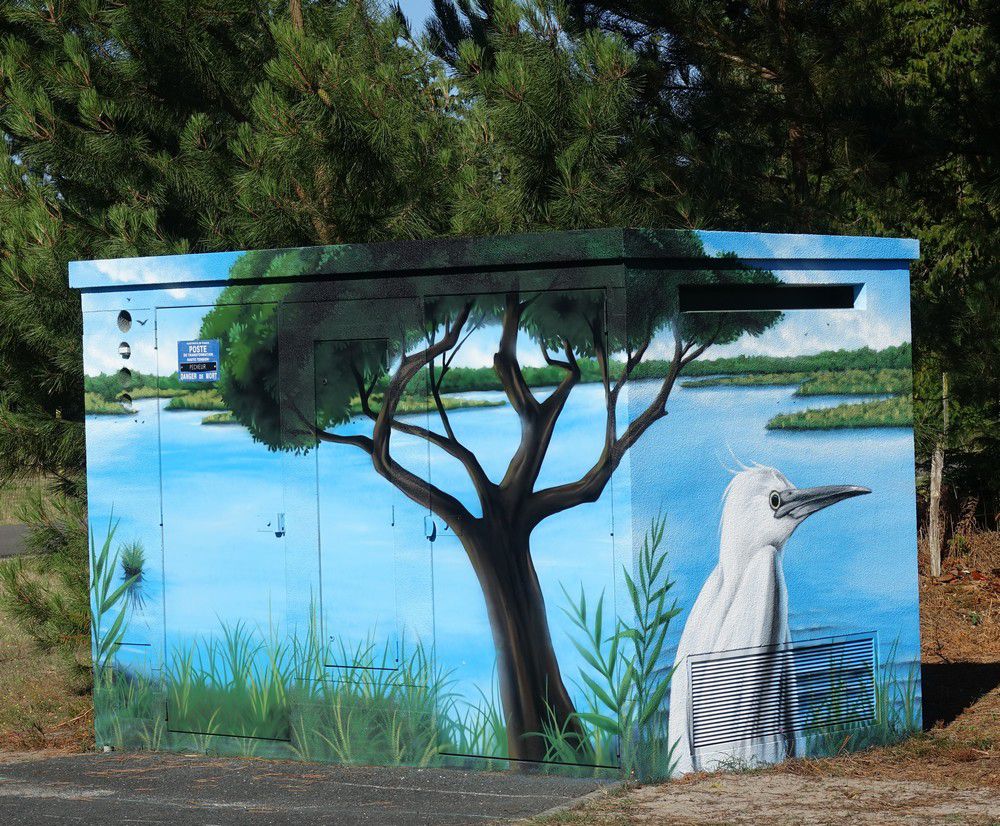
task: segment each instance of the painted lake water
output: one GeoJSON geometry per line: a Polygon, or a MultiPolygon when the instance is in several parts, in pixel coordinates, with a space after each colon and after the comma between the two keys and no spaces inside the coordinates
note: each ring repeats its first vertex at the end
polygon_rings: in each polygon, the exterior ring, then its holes
{"type": "MultiPolygon", "coordinates": [[[[369,639],[388,648],[400,645],[399,635],[433,642],[438,663],[452,671],[456,689],[472,699],[492,686],[495,658],[481,590],[459,542],[421,506],[402,497],[372,470],[369,457],[351,446],[325,444],[308,455],[270,453],[241,426],[202,426],[203,411],[165,411],[166,400],[139,400],[136,417],[88,417],[88,451],[91,521],[98,538],[112,512],[123,513],[115,539],[141,541],[146,549],[145,602],[134,609],[126,639],[135,657],[159,658],[154,654],[236,621],[281,633],[286,617],[285,593],[295,591],[296,570],[286,560],[310,558],[309,542],[323,545],[312,552],[328,632],[353,646],[369,639]],[[151,489],[139,503],[127,482],[127,468],[159,466],[163,500],[151,489]],[[283,536],[278,536],[278,514],[289,515],[283,536]],[[404,632],[395,625],[395,614],[408,618],[404,632]]],[[[786,545],[784,561],[793,639],[877,630],[883,657],[894,644],[900,668],[918,660],[912,437],[908,429],[770,432],[765,425],[774,414],[859,400],[840,397],[795,397],[793,387],[721,387],[692,389],[676,386],[668,405],[669,415],[644,435],[600,500],[543,521],[532,536],[532,551],[564,677],[573,684],[584,662],[569,640],[574,630],[563,609],[582,591],[592,607],[600,596],[625,610],[617,572],[656,515],[665,517],[672,592],[683,612],[672,623],[664,664],[669,665],[690,607],[717,559],[721,498],[735,468],[756,463],[777,467],[797,486],[850,484],[870,487],[873,494],[843,502],[808,519],[786,545]]],[[[601,386],[577,386],[557,428],[536,488],[572,481],[591,466],[601,451],[604,402],[601,386]]],[[[492,480],[500,480],[519,437],[520,423],[507,405],[450,412],[458,438],[471,448],[492,480]]],[[[393,435],[394,458],[479,512],[461,465],[419,439],[393,435]]],[[[619,429],[646,405],[657,383],[637,382],[620,406],[619,429]]],[[[466,397],[501,400],[501,393],[467,393],[466,397]]],[[[364,432],[365,425],[353,422],[337,432],[364,432]]]]}

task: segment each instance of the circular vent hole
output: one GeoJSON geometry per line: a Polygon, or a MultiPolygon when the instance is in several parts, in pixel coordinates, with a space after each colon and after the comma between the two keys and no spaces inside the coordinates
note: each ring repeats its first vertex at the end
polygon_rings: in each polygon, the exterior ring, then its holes
{"type": "Polygon", "coordinates": [[[118,347],[118,351],[123,359],[129,359],[131,354],[131,350],[130,346],[126,341],[122,341],[118,347]]]}
{"type": "Polygon", "coordinates": [[[133,400],[131,396],[127,393],[123,392],[117,396],[117,401],[123,404],[127,405],[131,405],[133,400]]]}
{"type": "Polygon", "coordinates": [[[130,330],[132,323],[132,318],[130,313],[126,310],[122,310],[117,317],[117,325],[121,332],[127,332],[130,330]]]}
{"type": "Polygon", "coordinates": [[[118,377],[121,383],[125,383],[130,381],[132,376],[132,372],[127,367],[123,367],[118,372],[118,377]]]}

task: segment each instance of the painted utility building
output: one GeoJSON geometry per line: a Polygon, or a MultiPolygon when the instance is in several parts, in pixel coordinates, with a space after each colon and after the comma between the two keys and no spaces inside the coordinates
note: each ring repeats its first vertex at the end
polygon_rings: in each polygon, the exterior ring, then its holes
{"type": "Polygon", "coordinates": [[[69,276],[83,300],[97,743],[117,747],[231,753],[330,761],[507,768],[528,760],[563,772],[665,776],[695,769],[745,766],[896,740],[921,725],[908,270],[918,245],[910,240],[682,231],[598,230],[549,234],[75,262],[69,276]]]}

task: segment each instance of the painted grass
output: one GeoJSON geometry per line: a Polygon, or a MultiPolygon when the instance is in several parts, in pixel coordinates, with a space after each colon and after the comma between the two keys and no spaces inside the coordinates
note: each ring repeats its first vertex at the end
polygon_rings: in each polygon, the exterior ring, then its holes
{"type": "Polygon", "coordinates": [[[85,413],[92,415],[133,415],[137,412],[120,402],[106,400],[98,394],[93,392],[87,392],[84,397],[85,405],[85,413]]]}
{"type": "Polygon", "coordinates": [[[725,386],[750,387],[765,386],[796,386],[810,380],[815,374],[803,372],[790,372],[786,373],[769,373],[717,376],[680,382],[683,388],[699,388],[725,386]]]}
{"type": "Polygon", "coordinates": [[[676,739],[672,742],[668,735],[668,715],[665,700],[674,669],[663,669],[660,661],[671,621],[681,612],[676,602],[669,597],[674,583],[666,573],[665,518],[657,517],[644,537],[634,572],[624,569],[623,576],[633,617],[629,623],[616,618],[606,622],[603,592],[596,604],[589,607],[583,592],[575,599],[564,589],[569,608],[563,609],[579,632],[572,642],[589,667],[579,670],[577,686],[584,699],[578,706],[577,718],[586,735],[583,742],[565,727],[549,725],[544,730],[548,758],[565,763],[593,763],[606,766],[619,765],[626,775],[642,781],[669,777],[674,770],[676,739]]]}
{"type": "MultiPolygon", "coordinates": [[[[479,408],[489,408],[506,405],[506,401],[496,400],[471,399],[460,397],[446,396],[442,398],[443,407],[447,410],[453,410],[479,408]]],[[[398,414],[403,415],[417,413],[423,413],[434,407],[434,402],[432,398],[422,399],[418,397],[404,396],[397,407],[398,414]]],[[[211,414],[203,418],[201,424],[206,425],[239,425],[243,423],[230,411],[225,411],[211,414]]],[[[351,413],[355,416],[363,415],[359,398],[354,398],[351,403],[351,413]]],[[[382,400],[381,395],[373,394],[371,401],[371,406],[376,412],[379,408],[382,400]]]]}
{"type": "MultiPolygon", "coordinates": [[[[455,694],[451,673],[434,665],[422,645],[412,645],[398,664],[371,638],[351,648],[336,640],[323,643],[314,621],[303,640],[281,638],[238,624],[173,651],[161,681],[112,666],[113,649],[122,639],[125,612],[133,605],[127,584],[137,582],[135,552],[127,544],[121,556],[111,556],[114,531],[110,523],[108,537],[93,558],[103,609],[94,634],[100,677],[95,688],[98,742],[121,748],[164,748],[295,757],[309,760],[367,764],[438,765],[507,769],[507,730],[496,686],[473,702],[455,694]],[[110,572],[119,569],[132,575],[116,589],[110,572]],[[333,663],[351,663],[351,667],[330,668],[333,663]]],[[[578,720],[585,734],[583,741],[554,725],[530,735],[545,738],[549,759],[563,763],[539,768],[549,773],[602,774],[620,764],[636,777],[666,777],[671,772],[673,751],[667,740],[664,698],[671,675],[659,671],[659,659],[677,604],[668,599],[672,585],[665,572],[664,524],[658,519],[647,536],[635,572],[623,572],[635,619],[628,624],[606,615],[603,595],[594,605],[567,597],[566,611],[579,631],[574,643],[588,665],[578,673],[578,720]]]]}
{"type": "MultiPolygon", "coordinates": [[[[442,406],[447,410],[500,407],[505,405],[507,401],[501,400],[469,399],[461,396],[443,395],[442,400],[442,406]]],[[[405,394],[397,406],[397,413],[402,414],[421,413],[431,410],[435,410],[435,403],[432,397],[422,397],[405,394]]],[[[373,394],[370,401],[372,409],[376,411],[380,409],[383,397],[379,394],[373,394]]],[[[351,411],[353,415],[360,415],[362,411],[359,398],[355,397],[351,402],[351,411]]]]}
{"type": "Polygon", "coordinates": [[[370,640],[350,649],[338,641],[322,647],[313,628],[301,644],[237,624],[174,651],[162,683],[121,668],[103,683],[95,699],[98,709],[98,742],[122,748],[180,748],[208,752],[252,754],[358,764],[427,765],[460,748],[461,711],[445,673],[432,667],[426,651],[418,645],[392,670],[386,653],[370,640]],[[351,662],[351,668],[328,669],[330,662],[351,662]]]}
{"type": "MultiPolygon", "coordinates": [[[[875,351],[869,349],[826,351],[818,354],[797,356],[738,356],[693,361],[683,369],[683,375],[688,377],[701,376],[766,374],[770,375],[794,373],[813,375],[818,372],[855,370],[866,371],[890,368],[908,369],[911,362],[911,349],[909,343],[875,351]]],[[[456,367],[449,370],[444,381],[443,391],[453,393],[474,390],[503,390],[498,378],[491,367],[468,368],[456,367]]],[[[523,366],[521,370],[529,387],[553,386],[561,380],[564,374],[560,368],[551,366],[539,367],[523,366]]],[[[644,359],[633,373],[635,379],[659,379],[667,375],[670,368],[670,361],[657,359],[644,359]]],[[[582,383],[601,382],[601,372],[596,360],[582,357],[578,360],[582,383]]],[[[615,360],[611,366],[612,375],[620,375],[623,365],[615,360]]]]}
{"type": "Polygon", "coordinates": [[[167,671],[167,715],[170,729],[180,731],[287,741],[290,731],[289,712],[290,667],[288,646],[272,636],[262,640],[240,623],[233,626],[224,626],[221,636],[202,639],[189,648],[175,651],[167,671]]]}
{"type": "Polygon", "coordinates": [[[780,414],[770,419],[766,426],[770,430],[811,430],[880,427],[910,427],[913,423],[912,399],[908,396],[857,403],[847,403],[829,408],[810,409],[793,413],[780,414]]]}
{"type": "Polygon", "coordinates": [[[797,389],[795,396],[891,394],[895,395],[910,394],[912,386],[912,375],[909,369],[881,369],[883,370],[861,371],[851,370],[836,372],[825,372],[816,374],[797,389]]]}
{"type": "Polygon", "coordinates": [[[201,419],[201,425],[242,425],[242,422],[230,411],[227,410],[222,412],[209,414],[201,419]]]}
{"type": "Polygon", "coordinates": [[[129,394],[134,400],[152,398],[172,398],[189,394],[190,390],[174,388],[160,388],[145,386],[141,386],[128,390],[129,394]]]}
{"type": "MultiPolygon", "coordinates": [[[[876,723],[869,725],[819,725],[806,733],[806,755],[810,757],[830,757],[838,754],[897,743],[921,731],[921,707],[918,693],[919,679],[919,664],[913,663],[902,680],[896,678],[893,667],[898,649],[898,641],[893,643],[884,661],[878,663],[874,676],[876,723]]],[[[848,698],[852,696],[850,681],[857,679],[857,675],[845,675],[838,679],[835,675],[834,692],[828,704],[816,710],[816,717],[825,718],[841,716],[848,698]]],[[[836,676],[841,668],[841,663],[831,662],[830,668],[836,676]]]]}

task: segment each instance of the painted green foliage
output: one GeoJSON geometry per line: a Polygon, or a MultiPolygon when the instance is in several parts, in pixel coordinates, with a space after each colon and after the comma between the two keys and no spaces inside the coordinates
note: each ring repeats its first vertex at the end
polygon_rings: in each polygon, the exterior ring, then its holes
{"type": "MultiPolygon", "coordinates": [[[[606,338],[606,352],[635,352],[664,327],[673,327],[685,343],[697,347],[732,342],[745,332],[755,335],[777,322],[779,313],[677,314],[677,283],[774,283],[778,280],[769,273],[745,268],[707,268],[702,270],[640,270],[629,274],[629,329],[607,329],[603,321],[605,299],[601,293],[560,291],[532,295],[518,321],[519,332],[556,353],[568,342],[578,360],[595,358],[595,333],[606,338]]],[[[290,376],[285,364],[281,387],[276,383],[279,328],[276,302],[285,302],[281,322],[291,329],[299,322],[292,307],[303,289],[293,284],[265,283],[227,287],[203,323],[202,336],[220,339],[224,345],[222,395],[257,439],[274,448],[290,448],[290,432],[281,433],[281,405],[306,394],[302,383],[312,383],[313,375],[290,376]]],[[[316,374],[324,376],[323,395],[317,399],[316,425],[321,428],[342,424],[352,417],[351,401],[358,396],[357,373],[372,381],[384,380],[387,371],[386,352],[397,355],[453,325],[470,300],[465,296],[423,302],[423,325],[399,329],[386,347],[379,342],[338,341],[326,350],[324,364],[316,366],[316,374]]],[[[363,266],[357,246],[257,252],[244,254],[231,269],[232,280],[286,278],[312,273],[335,272],[347,250],[350,267],[363,266]]],[[[438,245],[448,255],[436,253],[432,241],[418,263],[427,270],[481,258],[479,239],[438,245]]],[[[693,233],[650,234],[665,257],[701,258],[701,244],[693,233]]],[[[503,322],[505,307],[502,295],[475,296],[468,309],[468,320],[477,325],[503,322]]],[[[379,245],[379,268],[388,273],[413,266],[409,245],[379,245]]],[[[586,245],[559,251],[569,257],[586,251],[586,245]]],[[[527,243],[552,244],[542,236],[525,236],[527,243]]],[[[315,444],[313,433],[302,434],[301,445],[315,444]]]]}

